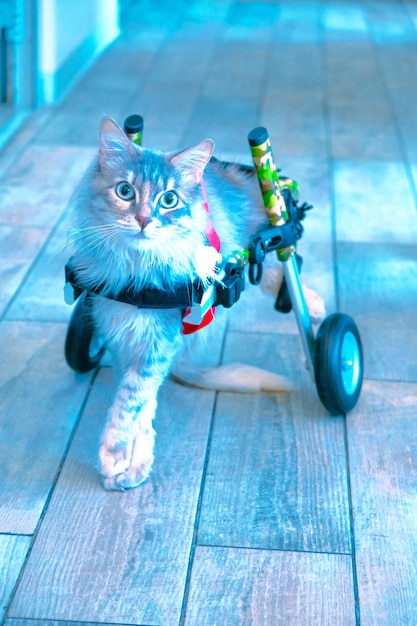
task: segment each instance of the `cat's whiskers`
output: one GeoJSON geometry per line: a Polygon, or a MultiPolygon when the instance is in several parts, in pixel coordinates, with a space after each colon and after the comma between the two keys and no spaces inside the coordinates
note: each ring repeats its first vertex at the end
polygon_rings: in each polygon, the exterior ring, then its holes
{"type": "Polygon", "coordinates": [[[96,251],[103,244],[116,240],[117,229],[112,225],[108,225],[107,227],[92,229],[88,232],[80,232],[77,237],[73,237],[71,241],[75,244],[78,244],[84,240],[86,240],[86,244],[80,247],[77,246],[77,254],[82,254],[87,250],[96,251]]]}
{"type": "Polygon", "coordinates": [[[74,244],[77,244],[77,253],[81,253],[88,249],[95,249],[99,243],[104,243],[114,234],[110,232],[105,232],[107,233],[95,234],[94,236],[84,237],[80,237],[76,240],[72,240],[74,244]],[[84,245],[79,246],[80,243],[84,243],[84,245]]]}
{"type": "MultiPolygon", "coordinates": [[[[105,224],[88,226],[77,229],[76,233],[76,237],[80,238],[84,236],[88,236],[89,233],[95,233],[99,231],[104,232],[115,230],[115,225],[112,223],[108,224],[105,224]]],[[[71,238],[76,238],[72,233],[71,238]]]]}

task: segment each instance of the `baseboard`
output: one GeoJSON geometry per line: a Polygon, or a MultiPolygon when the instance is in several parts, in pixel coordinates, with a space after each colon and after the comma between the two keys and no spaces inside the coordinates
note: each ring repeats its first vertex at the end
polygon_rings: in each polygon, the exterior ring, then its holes
{"type": "Polygon", "coordinates": [[[37,99],[37,106],[56,103],[63,98],[66,93],[74,84],[87,70],[102,51],[119,36],[120,31],[117,25],[109,28],[109,24],[104,19],[82,43],[64,62],[58,69],[53,72],[45,72],[40,74],[38,82],[37,99]]]}

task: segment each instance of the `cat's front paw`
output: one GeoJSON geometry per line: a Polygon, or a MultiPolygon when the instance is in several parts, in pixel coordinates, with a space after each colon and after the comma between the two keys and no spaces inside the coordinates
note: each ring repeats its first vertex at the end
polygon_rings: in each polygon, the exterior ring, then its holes
{"type": "Polygon", "coordinates": [[[148,466],[136,467],[131,466],[124,471],[114,476],[101,478],[104,489],[111,491],[112,490],[125,491],[136,487],[143,483],[149,476],[152,468],[152,461],[148,466]]]}
{"type": "Polygon", "coordinates": [[[99,452],[100,466],[103,487],[107,490],[117,490],[122,491],[136,487],[145,481],[148,477],[152,468],[154,457],[153,453],[154,433],[153,429],[149,429],[146,433],[142,433],[142,437],[136,437],[133,445],[125,445],[120,441],[111,447],[107,445],[110,436],[111,441],[111,429],[105,436],[99,452]]]}
{"type": "Polygon", "coordinates": [[[113,443],[109,445],[109,441],[104,440],[99,450],[100,473],[104,478],[113,477],[120,474],[129,467],[132,454],[132,445],[128,446],[123,443],[113,443]]]}

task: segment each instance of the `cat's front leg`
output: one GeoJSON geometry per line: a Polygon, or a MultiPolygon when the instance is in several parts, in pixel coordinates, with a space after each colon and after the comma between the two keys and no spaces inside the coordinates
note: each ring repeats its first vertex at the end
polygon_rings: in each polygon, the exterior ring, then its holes
{"type": "Polygon", "coordinates": [[[176,310],[158,311],[136,310],[132,306],[110,301],[100,302],[96,310],[96,322],[106,340],[106,345],[112,357],[117,388],[113,402],[108,412],[99,452],[99,464],[104,488],[111,490],[124,490],[138,486],[149,476],[152,467],[155,432],[152,425],[157,406],[157,396],[161,385],[168,376],[173,359],[182,346],[181,323],[180,312],[176,310]]]}
{"type": "Polygon", "coordinates": [[[153,453],[155,434],[152,424],[157,405],[156,395],[157,389],[154,397],[147,398],[149,391],[145,394],[141,393],[140,377],[131,374],[120,388],[115,400],[109,411],[108,421],[104,431],[99,452],[100,469],[104,488],[111,490],[123,490],[135,487],[144,482],[151,472],[154,457],[153,453]]]}

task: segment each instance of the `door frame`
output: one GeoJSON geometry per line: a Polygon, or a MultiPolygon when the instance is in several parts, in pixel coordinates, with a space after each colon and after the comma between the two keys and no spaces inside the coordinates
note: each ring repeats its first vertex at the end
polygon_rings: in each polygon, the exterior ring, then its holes
{"type": "Polygon", "coordinates": [[[36,82],[37,52],[36,40],[37,30],[36,26],[37,18],[37,2],[32,0],[0,0],[0,6],[2,10],[2,47],[3,65],[1,94],[4,96],[0,102],[0,147],[7,141],[27,116],[37,105],[36,82]]]}

